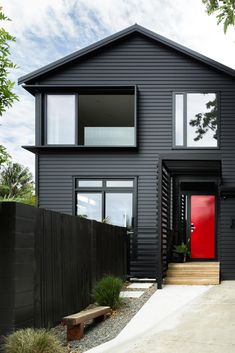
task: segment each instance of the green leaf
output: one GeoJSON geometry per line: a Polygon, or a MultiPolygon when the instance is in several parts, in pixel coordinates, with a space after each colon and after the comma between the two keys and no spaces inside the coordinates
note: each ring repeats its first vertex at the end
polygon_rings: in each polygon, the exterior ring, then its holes
{"type": "MultiPolygon", "coordinates": [[[[8,69],[16,69],[17,67],[10,59],[10,43],[15,42],[16,38],[9,33],[3,28],[0,28],[0,116],[2,116],[5,111],[13,105],[14,101],[18,100],[18,96],[13,92],[14,82],[8,79],[9,72],[8,69]]],[[[6,21],[11,20],[6,16],[5,16],[2,10],[2,7],[0,7],[0,21],[6,21]]]]}
{"type": "Polygon", "coordinates": [[[202,0],[203,4],[205,4],[208,15],[215,14],[217,19],[217,23],[218,25],[222,23],[223,23],[224,34],[225,33],[226,33],[229,26],[233,26],[234,28],[235,22],[235,0],[226,0],[222,1],[216,0],[202,0]]]}

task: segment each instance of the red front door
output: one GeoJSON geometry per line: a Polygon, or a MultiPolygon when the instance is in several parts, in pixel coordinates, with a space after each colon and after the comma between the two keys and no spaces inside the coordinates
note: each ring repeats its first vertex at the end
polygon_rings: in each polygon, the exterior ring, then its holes
{"type": "Polygon", "coordinates": [[[191,220],[190,227],[191,237],[190,241],[191,247],[191,258],[199,258],[206,259],[215,258],[215,195],[191,195],[191,220]]]}

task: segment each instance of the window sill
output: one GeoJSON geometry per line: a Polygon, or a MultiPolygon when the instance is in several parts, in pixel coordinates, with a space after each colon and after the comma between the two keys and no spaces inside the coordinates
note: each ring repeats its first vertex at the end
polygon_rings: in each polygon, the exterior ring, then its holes
{"type": "Polygon", "coordinates": [[[53,152],[51,153],[60,152],[67,152],[65,151],[72,152],[82,152],[93,151],[91,152],[100,151],[107,151],[105,152],[112,151],[136,151],[138,148],[138,146],[85,146],[65,145],[43,145],[39,146],[23,146],[21,147],[33,153],[37,154],[43,152],[53,152]]]}
{"type": "Polygon", "coordinates": [[[182,151],[193,150],[201,151],[206,150],[218,150],[216,151],[220,150],[220,147],[178,147],[174,146],[173,148],[172,146],[172,150],[184,150],[182,151]]]}

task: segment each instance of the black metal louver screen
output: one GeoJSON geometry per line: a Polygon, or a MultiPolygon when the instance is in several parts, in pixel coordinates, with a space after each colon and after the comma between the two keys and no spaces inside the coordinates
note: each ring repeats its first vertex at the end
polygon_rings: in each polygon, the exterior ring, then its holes
{"type": "Polygon", "coordinates": [[[170,181],[170,177],[169,173],[165,167],[163,165],[162,172],[162,181],[161,214],[161,225],[162,247],[162,271],[163,277],[165,277],[167,269],[168,261],[168,249],[169,245],[168,242],[170,226],[170,207],[171,203],[170,192],[171,188],[170,181]]]}
{"type": "Polygon", "coordinates": [[[182,239],[185,243],[186,239],[186,206],[186,195],[182,194],[181,196],[180,203],[180,225],[179,229],[180,235],[180,239],[182,239]]]}

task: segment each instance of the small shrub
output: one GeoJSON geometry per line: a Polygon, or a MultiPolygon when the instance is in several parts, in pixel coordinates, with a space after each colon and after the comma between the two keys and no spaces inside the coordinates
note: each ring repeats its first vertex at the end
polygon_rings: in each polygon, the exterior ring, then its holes
{"type": "Polygon", "coordinates": [[[96,285],[94,291],[94,298],[96,302],[100,305],[105,306],[109,306],[113,309],[115,309],[119,306],[121,302],[120,297],[120,292],[122,288],[123,284],[122,280],[118,278],[111,276],[104,276],[96,285]]]}
{"type": "Polygon", "coordinates": [[[64,353],[65,351],[59,342],[53,334],[48,331],[44,329],[34,329],[29,328],[25,329],[19,330],[11,334],[5,338],[4,346],[3,344],[4,349],[4,353],[64,353]]]}
{"type": "Polygon", "coordinates": [[[187,257],[190,257],[190,249],[188,245],[183,242],[179,245],[175,246],[175,252],[182,255],[182,259],[184,263],[185,261],[186,263],[187,257]]]}
{"type": "Polygon", "coordinates": [[[16,202],[25,204],[33,206],[36,206],[37,204],[37,197],[34,195],[27,195],[29,196],[21,197],[14,197],[16,196],[8,197],[7,196],[1,197],[0,195],[0,202],[16,202]]]}

